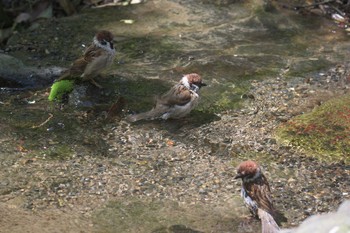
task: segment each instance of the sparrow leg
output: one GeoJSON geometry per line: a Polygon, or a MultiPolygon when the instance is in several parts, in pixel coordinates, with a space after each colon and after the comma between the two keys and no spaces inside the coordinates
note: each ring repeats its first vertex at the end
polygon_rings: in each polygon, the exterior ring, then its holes
{"type": "Polygon", "coordinates": [[[93,78],[90,78],[90,82],[97,87],[101,89],[103,87],[101,85],[96,82],[93,78]]]}

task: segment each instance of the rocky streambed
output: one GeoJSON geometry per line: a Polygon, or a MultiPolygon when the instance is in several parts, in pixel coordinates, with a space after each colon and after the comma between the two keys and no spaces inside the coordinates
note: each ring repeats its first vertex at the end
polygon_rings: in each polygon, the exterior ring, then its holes
{"type": "MultiPolygon", "coordinates": [[[[349,197],[349,164],[339,160],[331,160],[318,156],[307,156],[300,148],[279,143],[274,134],[276,128],[294,116],[310,110],[328,98],[348,93],[348,67],[339,66],[325,73],[313,77],[285,80],[280,77],[273,78],[263,81],[252,81],[252,89],[241,97],[245,99],[244,107],[238,110],[223,112],[207,123],[194,124],[200,113],[196,111],[184,120],[145,122],[131,125],[122,119],[103,125],[103,133],[99,142],[87,141],[85,146],[98,146],[98,142],[108,145],[108,150],[100,154],[76,150],[61,159],[54,159],[49,155],[50,148],[45,149],[47,154],[35,155],[20,144],[22,139],[10,134],[2,134],[1,142],[18,146],[11,151],[2,151],[1,164],[1,183],[2,217],[1,229],[5,232],[14,232],[23,230],[23,219],[42,219],[28,229],[33,230],[43,219],[62,232],[70,221],[66,222],[67,215],[72,216],[73,226],[71,232],[75,232],[79,229],[85,232],[181,232],[186,229],[190,232],[255,232],[260,228],[257,221],[246,223],[248,213],[239,197],[240,184],[233,180],[236,165],[241,161],[247,159],[257,160],[263,167],[270,181],[275,202],[278,208],[284,213],[289,220],[283,226],[287,227],[296,226],[309,215],[336,210],[339,204],[349,197]],[[10,218],[14,213],[25,218],[10,218]]],[[[1,124],[3,132],[9,132],[5,125],[1,124]]],[[[56,147],[53,139],[51,147],[56,147]]]]}
{"type": "MultiPolygon", "coordinates": [[[[236,165],[243,160],[252,159],[260,162],[270,182],[276,206],[289,218],[282,227],[294,227],[309,215],[336,210],[341,202],[349,198],[350,182],[348,178],[350,171],[348,153],[333,157],[323,150],[311,151],[292,138],[284,138],[278,129],[289,124],[291,119],[309,113],[333,99],[341,99],[349,94],[349,69],[347,65],[339,65],[325,72],[319,71],[347,58],[347,38],[332,25],[308,16],[304,18],[264,7],[264,0],[241,4],[234,1],[151,1],[126,8],[108,8],[90,9],[80,14],[65,19],[44,21],[35,29],[16,34],[9,40],[8,48],[3,52],[37,68],[23,70],[35,73],[45,67],[56,65],[68,66],[69,62],[81,54],[81,45],[89,43],[95,30],[103,26],[117,35],[117,58],[107,78],[100,83],[106,87],[100,91],[88,88],[86,105],[76,106],[73,92],[71,106],[47,102],[49,88],[8,90],[1,88],[0,103],[0,155],[0,232],[259,232],[260,222],[251,219],[239,195],[240,183],[233,179],[236,165]],[[153,96],[165,91],[185,73],[199,72],[210,85],[201,90],[201,105],[183,120],[143,122],[130,124],[124,120],[126,113],[144,111],[152,106],[153,96]],[[72,33],[72,27],[81,29],[78,35],[72,33]],[[118,105],[120,98],[125,100],[125,105],[118,105]],[[133,18],[132,25],[124,24],[133,18]]],[[[347,137],[342,134],[336,141],[348,145],[347,137]]],[[[333,128],[343,132],[345,128],[333,128]]]]}

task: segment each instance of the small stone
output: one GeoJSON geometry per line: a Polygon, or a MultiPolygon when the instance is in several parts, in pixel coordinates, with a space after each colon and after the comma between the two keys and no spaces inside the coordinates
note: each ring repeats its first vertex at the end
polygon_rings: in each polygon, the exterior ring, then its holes
{"type": "Polygon", "coordinates": [[[206,195],[209,193],[204,189],[200,188],[202,189],[199,189],[199,194],[206,195]]]}

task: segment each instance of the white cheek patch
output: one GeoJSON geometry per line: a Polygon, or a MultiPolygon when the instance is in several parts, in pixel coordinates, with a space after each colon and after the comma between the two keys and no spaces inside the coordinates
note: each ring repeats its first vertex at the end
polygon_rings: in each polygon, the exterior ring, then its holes
{"type": "Polygon", "coordinates": [[[189,89],[190,89],[190,85],[186,76],[185,76],[181,79],[181,83],[189,89]]]}
{"type": "Polygon", "coordinates": [[[100,47],[100,42],[97,40],[96,35],[93,39],[93,42],[96,46],[100,47]]]}
{"type": "Polygon", "coordinates": [[[97,39],[98,38],[94,37],[93,42],[95,45],[103,49],[109,51],[107,52],[114,53],[115,51],[115,49],[113,48],[111,48],[111,46],[110,42],[106,42],[106,45],[102,45],[97,39]]]}

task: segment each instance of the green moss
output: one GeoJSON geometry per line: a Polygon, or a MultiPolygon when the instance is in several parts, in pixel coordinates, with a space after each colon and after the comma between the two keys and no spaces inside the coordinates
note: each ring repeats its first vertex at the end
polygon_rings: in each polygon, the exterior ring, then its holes
{"type": "Polygon", "coordinates": [[[70,148],[66,145],[57,145],[47,149],[46,151],[42,151],[42,155],[49,159],[52,159],[57,160],[55,159],[62,160],[67,159],[72,157],[73,153],[74,153],[71,148],[70,148]]]}
{"type": "Polygon", "coordinates": [[[135,231],[146,232],[151,232],[158,227],[170,224],[174,224],[178,221],[182,222],[186,219],[178,214],[180,207],[175,203],[164,203],[156,201],[142,201],[135,199],[129,199],[131,200],[115,201],[109,202],[108,205],[94,216],[97,232],[131,232],[135,231]],[[173,211],[172,218],[167,218],[164,214],[160,214],[167,208],[167,205],[170,205],[173,211]]]}
{"type": "Polygon", "coordinates": [[[175,59],[182,54],[179,49],[179,45],[171,42],[166,38],[131,38],[128,40],[122,41],[118,43],[118,48],[120,48],[119,54],[123,57],[123,61],[127,63],[132,62],[136,59],[156,60],[160,63],[168,62],[171,63],[172,61],[171,57],[175,59]]]}
{"type": "Polygon", "coordinates": [[[298,146],[303,149],[309,154],[327,160],[339,160],[350,161],[349,155],[350,151],[350,95],[346,95],[341,97],[332,99],[310,112],[294,118],[279,127],[276,132],[277,136],[280,142],[298,146]]]}
{"type": "Polygon", "coordinates": [[[171,88],[171,84],[162,81],[157,79],[156,80],[150,79],[150,80],[142,78],[134,79],[128,79],[117,83],[115,87],[118,92],[122,96],[126,99],[128,104],[128,108],[134,111],[139,112],[147,110],[153,107],[155,100],[156,96],[160,95],[166,92],[171,88]]]}
{"type": "Polygon", "coordinates": [[[73,89],[74,84],[74,80],[60,80],[62,81],[55,82],[51,87],[51,89],[49,97],[48,96],[49,101],[58,100],[60,100],[61,99],[63,94],[71,92],[73,89]]]}
{"type": "MultiPolygon", "coordinates": [[[[117,232],[151,232],[155,233],[172,232],[217,232],[217,229],[223,226],[239,224],[237,217],[234,217],[232,209],[215,208],[211,205],[193,205],[195,204],[188,205],[165,199],[163,200],[156,200],[148,198],[136,198],[131,196],[137,196],[137,190],[134,195],[110,201],[101,209],[95,212],[92,217],[94,225],[94,232],[112,233],[117,232]]],[[[145,183],[139,188],[153,190],[154,184],[149,184],[145,183]]],[[[237,204],[242,202],[237,196],[237,204]]]]}
{"type": "Polygon", "coordinates": [[[66,144],[62,145],[58,145],[58,144],[54,145],[50,145],[45,148],[39,147],[38,146],[31,143],[26,143],[24,146],[25,149],[28,149],[28,154],[26,154],[26,157],[31,158],[36,158],[40,160],[64,160],[72,158],[74,154],[74,150],[69,147],[71,146],[66,144]]]}
{"type": "Polygon", "coordinates": [[[325,70],[326,68],[331,66],[333,64],[332,62],[322,58],[315,58],[314,60],[306,59],[301,59],[297,61],[293,62],[289,68],[289,72],[287,73],[287,77],[294,77],[299,76],[303,77],[305,74],[310,73],[317,72],[321,70],[325,70]]]}

